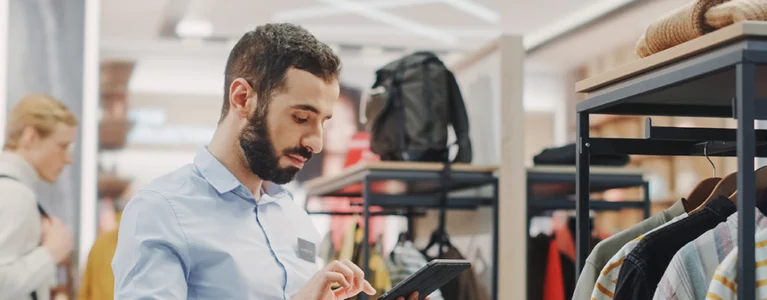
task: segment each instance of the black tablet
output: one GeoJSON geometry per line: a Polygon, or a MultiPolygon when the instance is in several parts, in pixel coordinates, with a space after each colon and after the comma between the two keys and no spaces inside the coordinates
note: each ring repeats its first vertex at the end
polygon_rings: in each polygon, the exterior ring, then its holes
{"type": "Polygon", "coordinates": [[[419,292],[419,300],[424,299],[433,292],[461,274],[464,271],[471,267],[471,263],[467,260],[436,259],[431,261],[425,266],[404,280],[399,283],[390,290],[381,296],[378,300],[395,300],[399,297],[404,297],[405,299],[414,292],[419,292]]]}

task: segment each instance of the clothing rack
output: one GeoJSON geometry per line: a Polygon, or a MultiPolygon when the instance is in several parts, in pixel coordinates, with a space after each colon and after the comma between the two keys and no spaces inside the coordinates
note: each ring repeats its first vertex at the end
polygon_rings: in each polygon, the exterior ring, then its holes
{"type": "Polygon", "coordinates": [[[755,299],[755,195],[754,158],[766,156],[767,151],[756,146],[767,142],[765,132],[754,128],[754,120],[767,120],[767,92],[757,84],[757,77],[763,80],[767,65],[767,23],[750,21],[735,24],[664,51],[580,82],[576,84],[576,91],[588,93],[588,99],[576,104],[577,156],[576,271],[578,276],[589,253],[589,195],[591,182],[589,158],[591,154],[615,154],[695,156],[737,156],[738,262],[738,299],[755,299]],[[737,129],[655,127],[647,120],[645,138],[590,138],[589,116],[593,114],[736,118],[737,129]]]}
{"type": "MultiPolygon", "coordinates": [[[[356,203],[362,208],[361,213],[364,225],[362,246],[363,262],[362,270],[369,276],[369,259],[370,255],[368,231],[370,217],[376,213],[369,210],[371,206],[379,207],[390,212],[400,211],[404,217],[425,209],[440,209],[440,219],[437,231],[445,232],[447,210],[472,209],[489,206],[493,208],[493,272],[492,299],[497,299],[498,283],[498,180],[494,173],[498,168],[460,164],[429,163],[411,162],[386,162],[361,163],[346,169],[337,175],[320,177],[307,181],[304,185],[308,197],[343,197],[362,198],[362,203],[356,203]],[[457,191],[481,188],[489,185],[492,189],[489,197],[481,196],[465,197],[451,196],[447,194],[457,191]],[[393,184],[396,188],[387,188],[387,184],[393,184]]],[[[311,214],[336,214],[336,212],[322,211],[310,211],[308,198],[304,208],[311,214]]],[[[368,299],[367,295],[360,294],[360,299],[368,299]]]]}

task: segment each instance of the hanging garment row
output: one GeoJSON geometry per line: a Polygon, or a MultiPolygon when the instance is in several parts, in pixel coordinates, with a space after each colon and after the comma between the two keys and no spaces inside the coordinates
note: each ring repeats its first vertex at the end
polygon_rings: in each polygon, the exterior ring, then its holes
{"type": "MultiPolygon", "coordinates": [[[[737,274],[736,270],[738,230],[737,199],[737,173],[732,173],[722,178],[714,177],[700,181],[689,194],[661,213],[652,217],[597,244],[591,252],[579,277],[573,299],[735,299],[737,295],[737,274]]],[[[767,166],[755,170],[756,188],[756,252],[757,266],[767,265],[767,220],[767,166]]],[[[767,277],[767,271],[757,267],[757,280],[764,281],[767,277]]],[[[761,298],[767,297],[767,287],[757,289],[757,295],[761,298]]]]}
{"type": "MultiPolygon", "coordinates": [[[[549,217],[550,228],[536,233],[532,232],[528,239],[527,296],[527,300],[559,300],[572,299],[576,283],[575,270],[575,217],[568,217],[566,222],[556,221],[554,217],[549,217]]],[[[593,236],[591,245],[596,245],[600,240],[593,236]]]]}
{"type": "MultiPolygon", "coordinates": [[[[427,246],[422,249],[417,249],[411,238],[411,234],[407,232],[401,233],[397,243],[388,255],[383,254],[382,238],[379,234],[370,247],[368,279],[378,293],[370,298],[375,300],[391,288],[423,267],[430,261],[434,259],[466,259],[459,250],[453,246],[448,235],[439,229],[433,232],[427,246]]],[[[331,237],[333,232],[328,232],[324,238],[320,247],[319,256],[326,262],[334,260],[349,260],[358,265],[363,265],[364,259],[362,254],[363,236],[363,228],[359,223],[360,217],[355,215],[343,232],[343,237],[340,245],[335,245],[331,237]]],[[[479,278],[474,270],[465,272],[429,296],[431,300],[490,300],[489,291],[479,278]]],[[[487,266],[485,271],[490,272],[487,266]]]]}

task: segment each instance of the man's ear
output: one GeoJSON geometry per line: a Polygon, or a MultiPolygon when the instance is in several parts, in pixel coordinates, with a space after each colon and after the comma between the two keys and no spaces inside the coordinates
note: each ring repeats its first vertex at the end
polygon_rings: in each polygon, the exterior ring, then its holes
{"type": "Polygon", "coordinates": [[[19,148],[24,148],[29,147],[34,145],[39,141],[40,137],[37,131],[33,127],[29,126],[28,126],[23,129],[20,137],[18,143],[19,148]]]}
{"type": "Polygon", "coordinates": [[[254,107],[258,99],[256,94],[248,82],[242,78],[236,78],[230,86],[229,95],[229,114],[235,114],[244,118],[248,117],[253,106],[254,107]]]}

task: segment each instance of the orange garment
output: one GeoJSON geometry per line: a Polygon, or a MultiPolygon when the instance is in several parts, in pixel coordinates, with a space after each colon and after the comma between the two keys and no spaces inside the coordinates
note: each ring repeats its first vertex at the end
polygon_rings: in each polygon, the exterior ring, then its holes
{"type": "MultiPolygon", "coordinates": [[[[111,268],[111,264],[117,245],[117,230],[114,230],[100,234],[94,243],[89,254],[86,267],[83,276],[80,289],[78,295],[78,300],[93,300],[114,299],[114,276],[111,268]]],[[[117,222],[119,223],[120,216],[119,213],[116,217],[117,222]]]]}

